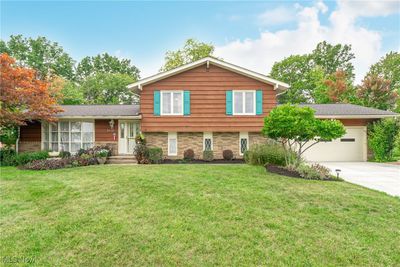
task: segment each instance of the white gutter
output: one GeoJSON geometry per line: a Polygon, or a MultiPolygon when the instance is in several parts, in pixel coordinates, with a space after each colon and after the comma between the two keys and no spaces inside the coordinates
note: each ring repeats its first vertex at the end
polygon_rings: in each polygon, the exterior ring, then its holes
{"type": "Polygon", "coordinates": [[[20,126],[18,126],[17,135],[16,144],[16,148],[15,146],[16,150],[16,154],[18,154],[19,150],[19,146],[20,134],[20,126]]]}
{"type": "Polygon", "coordinates": [[[400,114],[396,114],[392,115],[315,115],[316,118],[336,119],[357,119],[364,118],[368,119],[381,118],[385,118],[396,117],[400,116],[400,114]]]}
{"type": "Polygon", "coordinates": [[[140,119],[143,117],[140,115],[136,115],[138,116],[57,116],[58,119],[140,119]]]}

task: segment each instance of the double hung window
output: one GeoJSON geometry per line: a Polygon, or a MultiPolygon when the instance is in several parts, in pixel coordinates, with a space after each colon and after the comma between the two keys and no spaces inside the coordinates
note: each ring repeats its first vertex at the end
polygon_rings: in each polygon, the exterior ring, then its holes
{"type": "Polygon", "coordinates": [[[161,94],[161,115],[183,115],[183,91],[162,91],[161,94]]]}
{"type": "Polygon", "coordinates": [[[236,115],[255,115],[256,107],[256,94],[254,90],[250,91],[241,90],[239,91],[233,91],[233,114],[236,115]]]}

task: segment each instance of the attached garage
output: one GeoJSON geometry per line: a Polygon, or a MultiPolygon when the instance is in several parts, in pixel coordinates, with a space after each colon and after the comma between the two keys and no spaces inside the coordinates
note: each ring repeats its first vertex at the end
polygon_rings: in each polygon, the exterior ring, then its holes
{"type": "Polygon", "coordinates": [[[309,149],[304,153],[304,158],[309,161],[367,161],[367,131],[366,126],[346,126],[346,134],[342,138],[331,141],[323,142],[319,143],[315,145],[309,149]]]}
{"type": "Polygon", "coordinates": [[[368,150],[367,139],[367,124],[375,120],[390,117],[398,116],[398,114],[393,112],[349,104],[304,104],[300,106],[307,106],[315,110],[315,117],[322,119],[338,119],[343,123],[346,129],[346,134],[342,137],[338,139],[319,143],[313,146],[304,153],[303,156],[307,161],[318,161],[327,162],[332,161],[345,162],[367,161],[368,150]]]}

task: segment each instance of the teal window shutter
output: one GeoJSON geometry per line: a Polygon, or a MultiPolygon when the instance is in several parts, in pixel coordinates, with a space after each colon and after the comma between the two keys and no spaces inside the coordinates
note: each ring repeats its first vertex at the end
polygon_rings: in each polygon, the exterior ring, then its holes
{"type": "Polygon", "coordinates": [[[154,115],[156,116],[160,116],[160,91],[154,91],[154,115]]]}
{"type": "Polygon", "coordinates": [[[256,93],[256,115],[262,115],[263,113],[263,109],[262,105],[263,103],[263,99],[262,90],[257,90],[256,93]]]}
{"type": "Polygon", "coordinates": [[[232,115],[233,113],[233,109],[232,100],[233,96],[232,91],[226,91],[226,115],[232,115]]]}
{"type": "Polygon", "coordinates": [[[184,91],[184,115],[190,115],[190,91],[184,91]]]}

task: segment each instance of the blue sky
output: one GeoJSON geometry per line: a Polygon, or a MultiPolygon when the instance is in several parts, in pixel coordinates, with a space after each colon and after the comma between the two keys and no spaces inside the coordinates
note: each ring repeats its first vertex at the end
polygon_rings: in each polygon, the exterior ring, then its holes
{"type": "Polygon", "coordinates": [[[310,52],[320,40],[327,40],[333,43],[348,43],[352,45],[357,57],[354,63],[356,67],[357,79],[361,78],[369,66],[390,50],[400,51],[400,1],[350,2],[340,1],[279,1],[257,2],[151,2],[105,1],[36,2],[1,1],[1,38],[7,40],[11,34],[21,34],[32,37],[44,36],[61,44],[74,59],[78,60],[87,55],[94,55],[105,52],[122,57],[130,58],[141,71],[143,77],[157,72],[163,62],[165,51],[180,48],[185,40],[192,37],[202,41],[213,43],[216,47],[216,55],[228,61],[267,74],[274,61],[280,60],[289,55],[310,52]]]}

